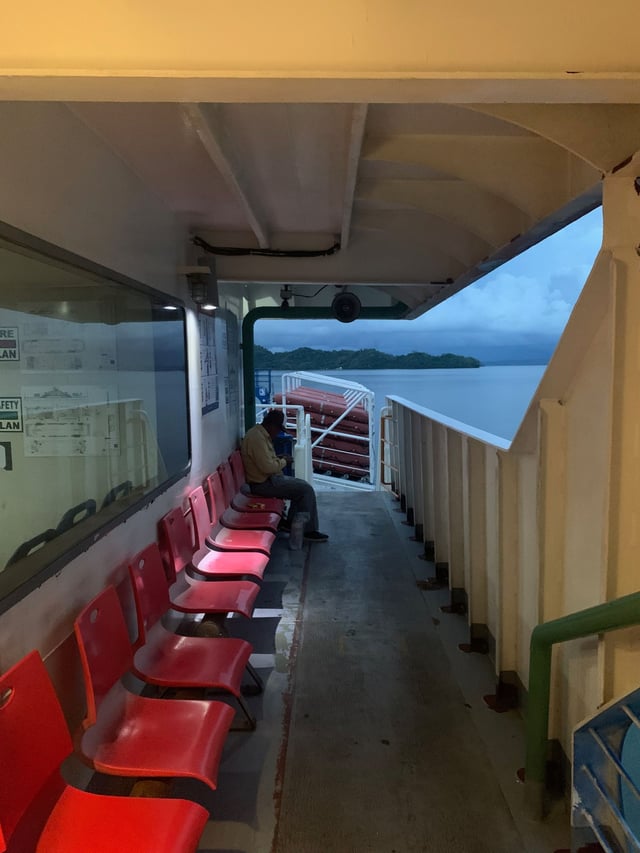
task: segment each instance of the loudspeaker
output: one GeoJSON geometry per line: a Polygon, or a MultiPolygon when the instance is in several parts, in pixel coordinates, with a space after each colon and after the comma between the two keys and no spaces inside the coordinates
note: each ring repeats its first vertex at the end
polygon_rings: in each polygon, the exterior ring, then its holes
{"type": "Polygon", "coordinates": [[[361,308],[360,300],[353,294],[344,292],[336,295],[333,300],[331,307],[335,318],[341,322],[347,323],[353,321],[358,318],[361,308]]]}

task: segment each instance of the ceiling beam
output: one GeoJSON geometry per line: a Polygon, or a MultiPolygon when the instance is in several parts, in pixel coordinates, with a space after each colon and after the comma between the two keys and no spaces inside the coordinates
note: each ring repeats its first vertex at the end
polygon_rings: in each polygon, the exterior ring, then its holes
{"type": "Polygon", "coordinates": [[[355,194],[355,189],[365,129],[368,108],[368,104],[356,104],[353,108],[350,131],[349,145],[343,202],[341,236],[341,250],[347,249],[349,241],[355,194]]]}
{"type": "Polygon", "coordinates": [[[573,74],[563,71],[530,74],[449,72],[417,73],[341,74],[325,77],[300,74],[293,76],[282,73],[268,76],[198,72],[138,72],[125,69],[52,71],[48,68],[26,71],[22,68],[0,69],[0,101],[48,101],[182,103],[189,102],[233,103],[348,103],[363,102],[381,104],[431,103],[468,105],[512,103],[572,104],[640,104],[640,72],[632,71],[615,73],[573,74]]]}
{"type": "Polygon", "coordinates": [[[473,109],[484,114],[495,116],[533,132],[558,145],[592,165],[594,169],[604,173],[612,169],[637,150],[640,133],[640,107],[636,104],[569,104],[560,106],[556,104],[504,104],[475,105],[473,109]]]}
{"type": "Polygon", "coordinates": [[[251,196],[247,183],[243,178],[241,166],[235,161],[219,107],[208,104],[206,115],[199,104],[183,104],[182,113],[199,138],[208,155],[239,202],[261,249],[269,248],[268,228],[257,203],[251,196]]]}

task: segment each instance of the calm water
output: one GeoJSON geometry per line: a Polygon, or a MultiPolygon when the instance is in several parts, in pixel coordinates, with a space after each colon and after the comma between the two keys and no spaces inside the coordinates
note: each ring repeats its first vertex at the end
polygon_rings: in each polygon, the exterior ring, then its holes
{"type": "MultiPolygon", "coordinates": [[[[475,427],[510,440],[515,434],[545,369],[544,365],[524,366],[494,366],[466,369],[322,371],[326,375],[357,382],[372,390],[376,396],[376,410],[383,406],[385,395],[399,396],[475,427]]],[[[276,392],[281,390],[280,372],[272,371],[272,388],[276,392]]]]}

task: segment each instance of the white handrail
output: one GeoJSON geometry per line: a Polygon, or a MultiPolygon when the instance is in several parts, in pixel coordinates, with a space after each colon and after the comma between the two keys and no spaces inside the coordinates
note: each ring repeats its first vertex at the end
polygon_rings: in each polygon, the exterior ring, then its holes
{"type": "MultiPolygon", "coordinates": [[[[361,442],[367,449],[362,455],[368,457],[368,468],[362,468],[363,479],[368,479],[369,484],[375,485],[377,481],[374,410],[374,392],[362,385],[347,379],[304,371],[298,371],[283,374],[281,379],[282,391],[282,406],[287,405],[287,397],[302,385],[328,386],[335,389],[344,399],[345,410],[327,425],[309,427],[309,451],[320,446],[326,437],[331,436],[356,443],[361,442]],[[340,424],[347,419],[356,407],[361,407],[368,414],[368,433],[353,435],[340,430],[340,424]]],[[[345,461],[332,460],[331,465],[338,470],[344,470],[344,477],[353,476],[354,466],[345,461]]],[[[351,451],[334,449],[336,455],[345,454],[345,458],[351,451]]],[[[294,404],[288,404],[286,408],[294,408],[294,404]]]]}

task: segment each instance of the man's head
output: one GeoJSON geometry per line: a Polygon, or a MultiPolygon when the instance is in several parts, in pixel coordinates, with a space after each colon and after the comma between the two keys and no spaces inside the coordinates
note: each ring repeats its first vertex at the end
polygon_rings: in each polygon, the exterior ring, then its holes
{"type": "Polygon", "coordinates": [[[283,429],[284,421],[284,411],[276,409],[271,409],[263,416],[262,425],[268,432],[271,438],[275,438],[283,429]]]}

